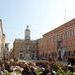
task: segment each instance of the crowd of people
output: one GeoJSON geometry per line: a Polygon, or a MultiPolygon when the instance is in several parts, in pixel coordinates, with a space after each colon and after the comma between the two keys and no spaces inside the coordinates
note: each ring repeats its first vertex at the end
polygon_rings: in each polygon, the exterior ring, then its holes
{"type": "MultiPolygon", "coordinates": [[[[14,72],[18,72],[18,74],[16,75],[55,75],[55,70],[54,72],[52,68],[51,65],[47,64],[44,65],[43,63],[41,64],[37,64],[34,62],[27,62],[29,63],[23,62],[15,62],[8,61],[0,63],[0,75],[2,75],[7,72],[11,73],[14,72]]],[[[13,75],[13,74],[12,73],[12,75],[13,75]]]]}

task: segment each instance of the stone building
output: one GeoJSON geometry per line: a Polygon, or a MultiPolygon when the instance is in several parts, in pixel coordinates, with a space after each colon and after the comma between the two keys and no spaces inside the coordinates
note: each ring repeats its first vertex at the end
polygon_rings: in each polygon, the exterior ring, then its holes
{"type": "Polygon", "coordinates": [[[32,59],[34,59],[32,60],[37,59],[37,52],[36,54],[37,50],[37,40],[31,40],[30,37],[30,30],[28,26],[27,26],[25,30],[25,39],[24,40],[22,39],[15,39],[14,43],[13,44],[13,58],[16,59],[14,58],[18,59],[31,60],[32,59]]]}
{"type": "Polygon", "coordinates": [[[44,33],[41,43],[40,56],[42,56],[48,58],[51,56],[52,58],[59,59],[64,59],[65,57],[65,60],[68,56],[73,55],[75,55],[75,19],[72,19],[72,20],[66,23],[51,31],[46,33],[45,35],[44,33]]]}
{"type": "Polygon", "coordinates": [[[5,34],[3,33],[2,20],[0,18],[0,59],[1,61],[4,57],[4,53],[5,45],[5,34]]]}

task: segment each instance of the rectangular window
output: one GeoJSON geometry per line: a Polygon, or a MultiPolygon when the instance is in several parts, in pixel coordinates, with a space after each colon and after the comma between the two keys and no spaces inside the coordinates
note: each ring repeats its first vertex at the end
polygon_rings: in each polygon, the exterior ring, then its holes
{"type": "Polygon", "coordinates": [[[75,35],[75,27],[74,29],[74,37],[75,35]]]}
{"type": "Polygon", "coordinates": [[[68,38],[70,38],[70,29],[68,32],[68,38]]]}
{"type": "Polygon", "coordinates": [[[64,38],[67,39],[67,32],[64,33],[64,38]]]}
{"type": "Polygon", "coordinates": [[[72,30],[70,30],[70,37],[72,37],[72,30]]]}
{"type": "Polygon", "coordinates": [[[74,27],[72,31],[73,31],[73,37],[74,35],[74,27]]]}

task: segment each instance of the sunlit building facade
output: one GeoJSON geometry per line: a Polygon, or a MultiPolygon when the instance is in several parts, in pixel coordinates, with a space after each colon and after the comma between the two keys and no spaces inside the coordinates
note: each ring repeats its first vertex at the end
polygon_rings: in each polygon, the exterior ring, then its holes
{"type": "Polygon", "coordinates": [[[68,56],[73,55],[75,55],[75,19],[72,20],[66,23],[51,31],[43,35],[42,42],[41,40],[42,48],[41,46],[42,49],[40,51],[41,54],[39,55],[45,57],[48,59],[50,56],[55,59],[64,59],[65,60],[68,56]]]}

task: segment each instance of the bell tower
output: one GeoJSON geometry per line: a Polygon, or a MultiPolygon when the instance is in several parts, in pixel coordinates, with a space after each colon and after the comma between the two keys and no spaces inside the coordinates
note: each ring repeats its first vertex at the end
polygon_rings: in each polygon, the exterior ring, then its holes
{"type": "Polygon", "coordinates": [[[30,30],[28,25],[27,24],[25,31],[25,40],[30,40],[30,30]]]}

